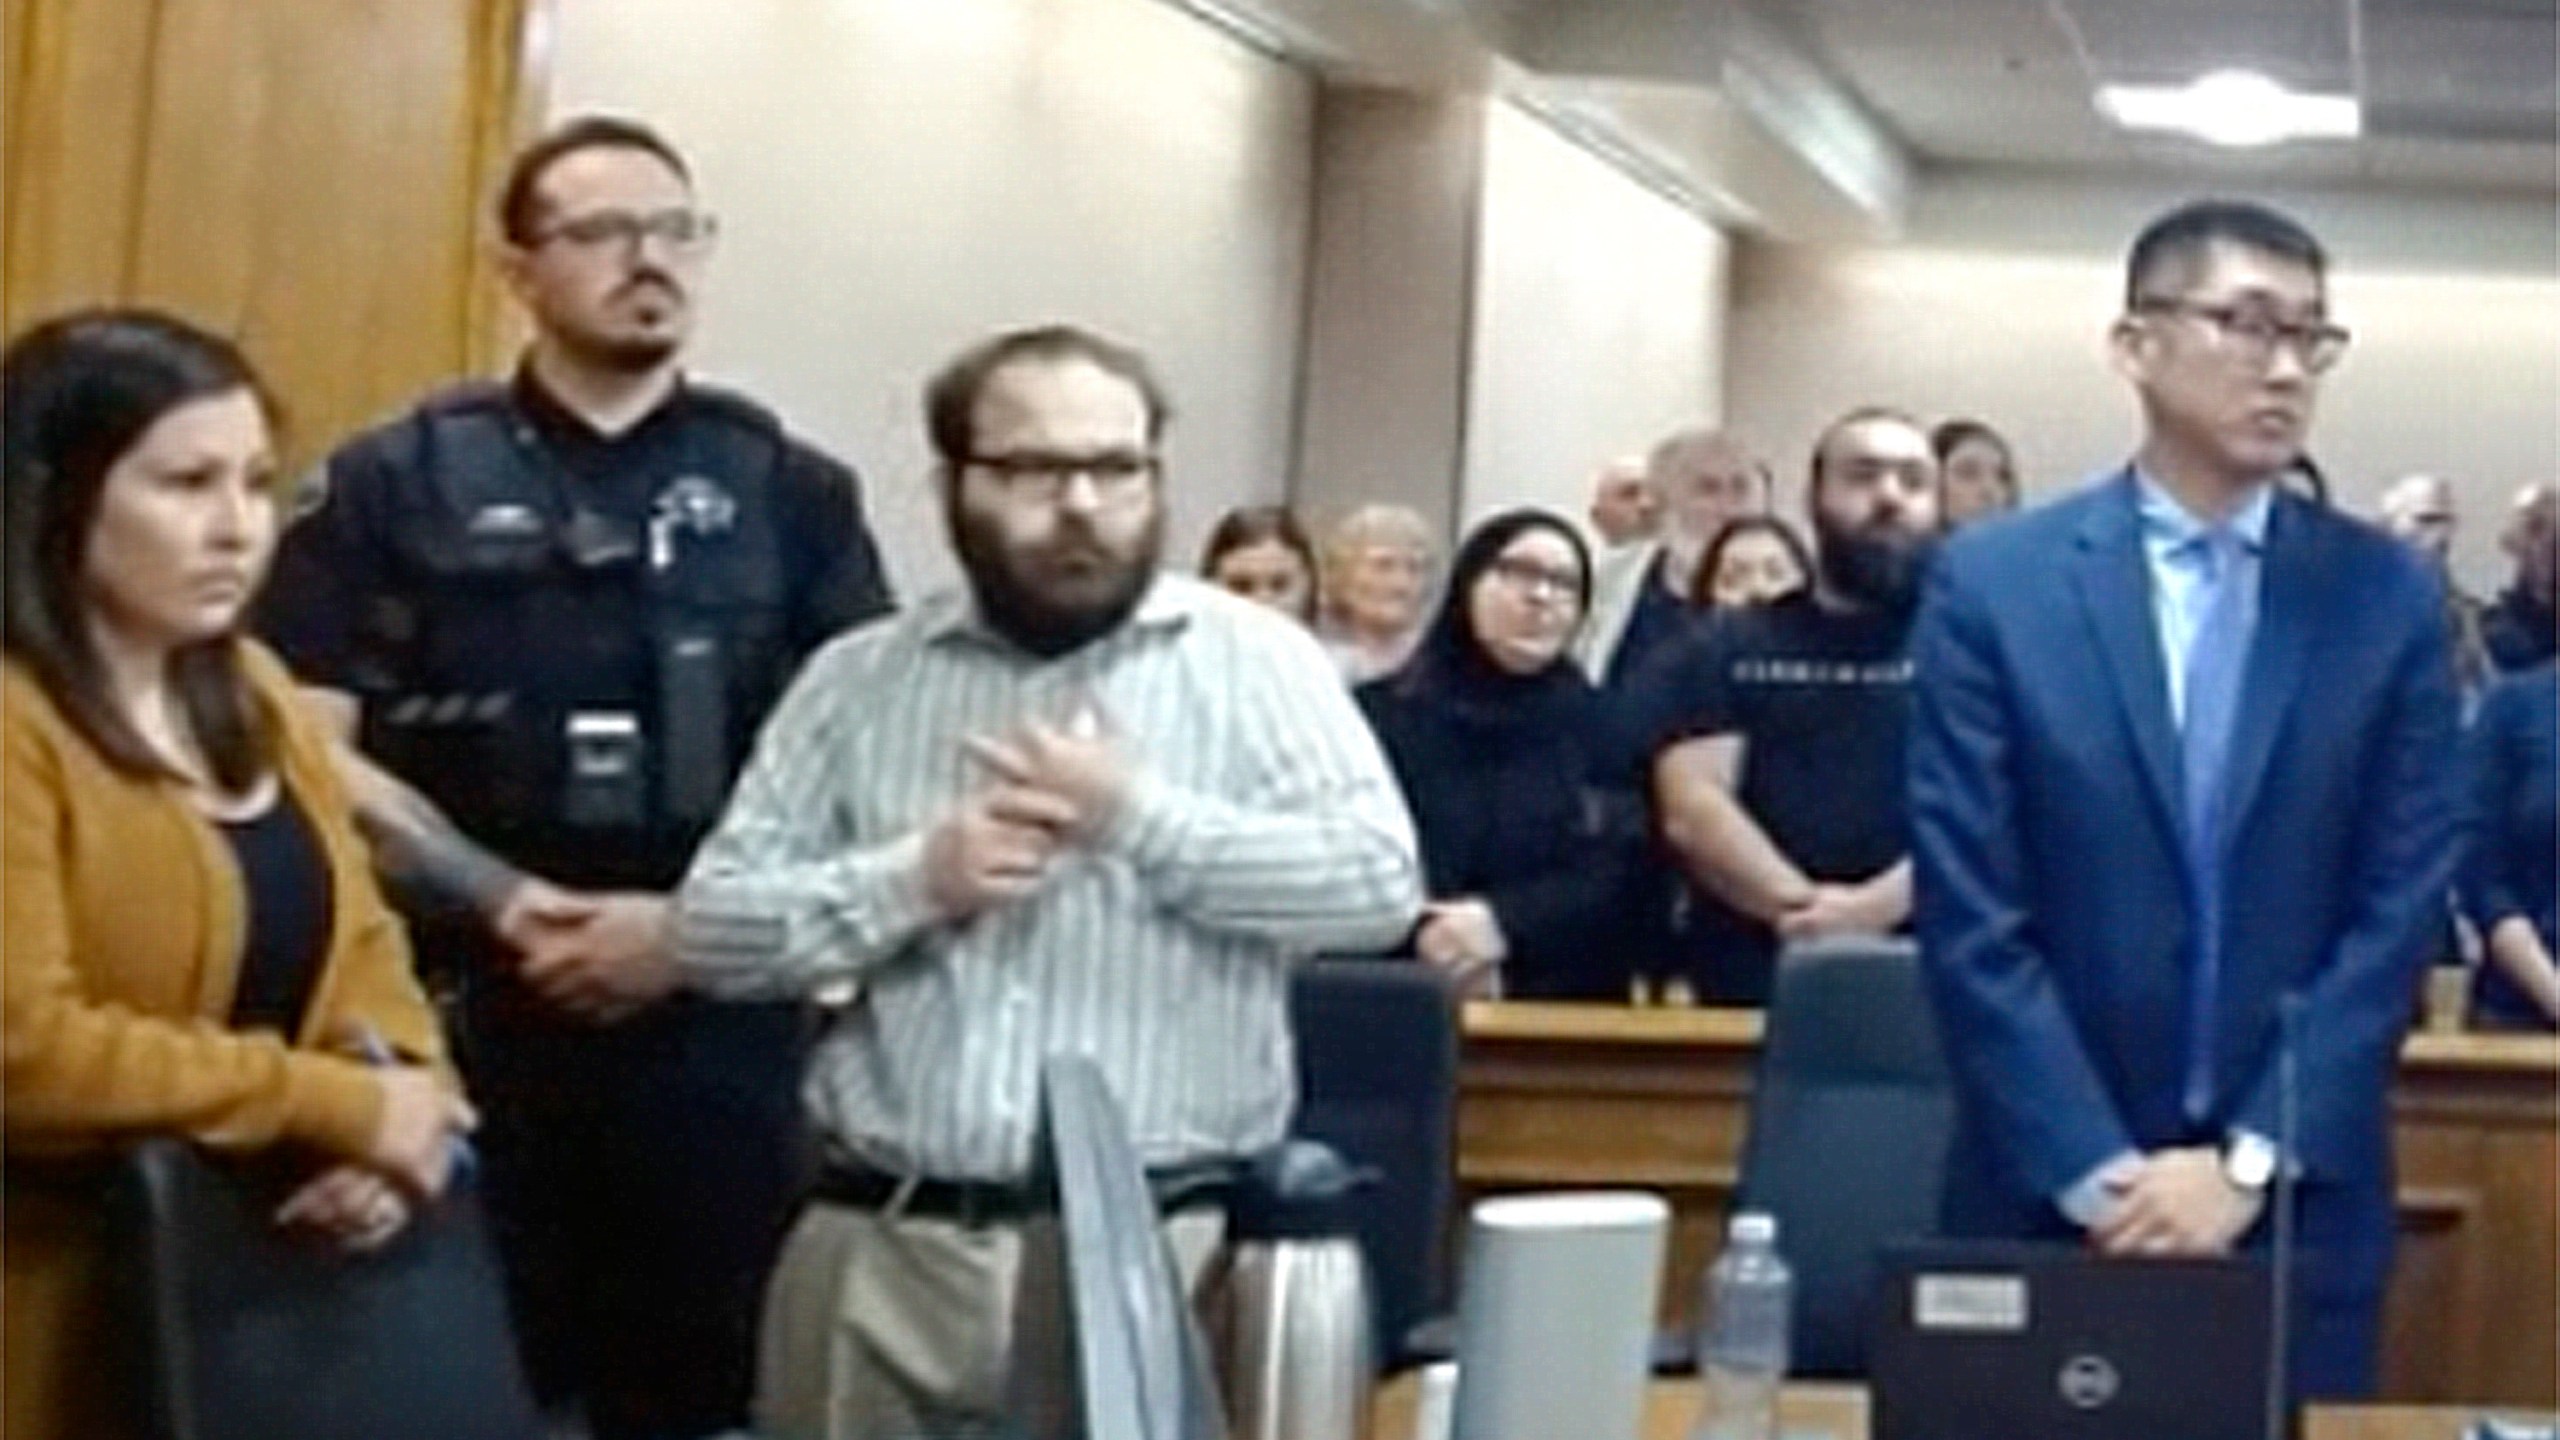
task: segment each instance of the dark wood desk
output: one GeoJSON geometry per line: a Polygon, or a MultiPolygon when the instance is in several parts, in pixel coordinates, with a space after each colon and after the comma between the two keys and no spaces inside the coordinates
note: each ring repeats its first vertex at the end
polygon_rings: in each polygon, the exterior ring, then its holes
{"type": "MultiPolygon", "coordinates": [[[[2560,1395],[2560,1041],[2548,1036],[2426,1034],[2408,1041],[2395,1100],[2403,1242],[2386,1319],[2384,1396],[2407,1402],[2481,1401],[2553,1408],[2560,1395]]],[[[1761,1024],[1757,1011],[1479,1002],[1466,1007],[1459,1121],[1459,1180],[1467,1197],[1528,1188],[1632,1186],[1660,1192],[1674,1205],[1674,1230],[1660,1307],[1665,1322],[1685,1322],[1698,1272],[1712,1253],[1735,1178],[1761,1024]]]]}
{"type": "MultiPolygon", "coordinates": [[[[2386,1406],[2314,1407],[2304,1416],[2303,1440],[2459,1440],[2464,1425],[2480,1412],[2470,1407],[2386,1406]]],[[[1832,1385],[1789,1385],[1781,1401],[1781,1427],[1792,1432],[1810,1432],[1834,1440],[1866,1440],[1869,1400],[1861,1387],[1832,1385]]],[[[1639,1440],[1686,1440],[1698,1408],[1698,1387],[1694,1381],[1656,1381],[1649,1390],[1639,1440]]],[[[1419,1384],[1410,1374],[1388,1384],[1378,1397],[1370,1440],[1411,1440],[1419,1384]]]]}

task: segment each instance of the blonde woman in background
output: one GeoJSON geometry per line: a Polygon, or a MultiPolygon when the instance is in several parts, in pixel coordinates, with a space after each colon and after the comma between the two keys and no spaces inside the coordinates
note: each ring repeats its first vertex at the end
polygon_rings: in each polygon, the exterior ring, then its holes
{"type": "Polygon", "coordinates": [[[1350,513],[1333,531],[1325,544],[1322,639],[1349,683],[1357,685],[1396,669],[1411,655],[1418,637],[1437,555],[1430,528],[1421,515],[1402,505],[1366,505],[1350,513]]]}

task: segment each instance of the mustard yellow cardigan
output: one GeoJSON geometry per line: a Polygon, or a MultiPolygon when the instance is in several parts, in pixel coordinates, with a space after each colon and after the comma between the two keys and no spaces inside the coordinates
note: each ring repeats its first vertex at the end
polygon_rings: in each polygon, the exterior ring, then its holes
{"type": "Polygon", "coordinates": [[[246,942],[245,893],[229,844],[172,783],[136,778],[109,766],[17,664],[7,665],[0,723],[4,935],[0,935],[0,1120],[5,1120],[5,1418],[9,1440],[112,1435],[122,1428],[99,1409],[111,1380],[99,1330],[104,1239],[93,1198],[46,1181],[60,1166],[144,1136],[177,1133],[214,1148],[247,1151],[288,1144],[322,1159],[360,1157],[380,1119],[381,1087],[356,1052],[360,1027],[370,1027],[406,1058],[446,1067],[434,1013],[413,976],[405,933],[379,892],[323,738],[295,700],[291,679],[272,655],[251,645],[244,660],[256,697],[278,736],[278,775],[309,818],[327,862],[333,916],[329,945],[300,1036],[286,1039],[226,1028],[246,942]]]}

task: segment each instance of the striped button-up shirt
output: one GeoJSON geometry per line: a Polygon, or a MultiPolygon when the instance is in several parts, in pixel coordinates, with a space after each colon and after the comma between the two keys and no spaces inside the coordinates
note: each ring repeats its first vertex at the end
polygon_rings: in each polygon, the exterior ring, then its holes
{"type": "Polygon", "coordinates": [[[1285,997],[1287,962],[1322,949],[1375,950],[1402,936],[1422,903],[1412,825],[1381,755],[1316,641],[1285,619],[1187,578],[1164,574],[1118,630],[1055,660],[1032,657],[986,630],[965,593],[949,590],[816,653],[770,720],[722,823],[698,855],[679,899],[678,947],[690,983],[741,998],[854,992],[817,1048],[806,1096],[831,1147],[891,1172],[945,1179],[1015,1180],[1026,1172],[1038,1117],[1037,1066],[1053,1052],[1092,1056],[1125,1108],[1143,1160],[1160,1165],[1240,1153],[1281,1137],[1296,1093],[1285,997]],[[1134,783],[1107,831],[1089,846],[1060,854],[1034,896],[951,924],[931,914],[922,875],[926,830],[990,777],[962,748],[964,736],[1000,737],[1032,718],[1068,726],[1093,711],[1133,767],[1134,783]]]}

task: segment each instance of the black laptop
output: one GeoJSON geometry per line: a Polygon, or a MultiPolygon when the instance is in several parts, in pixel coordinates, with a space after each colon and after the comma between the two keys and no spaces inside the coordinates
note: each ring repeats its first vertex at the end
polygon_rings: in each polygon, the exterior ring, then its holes
{"type": "Polygon", "coordinates": [[[2266,1266],[2248,1259],[2117,1259],[2065,1245],[1928,1242],[1889,1247],[1881,1257],[1869,1348],[1873,1440],[2257,1440],[2265,1436],[2272,1307],[2266,1266]]]}

